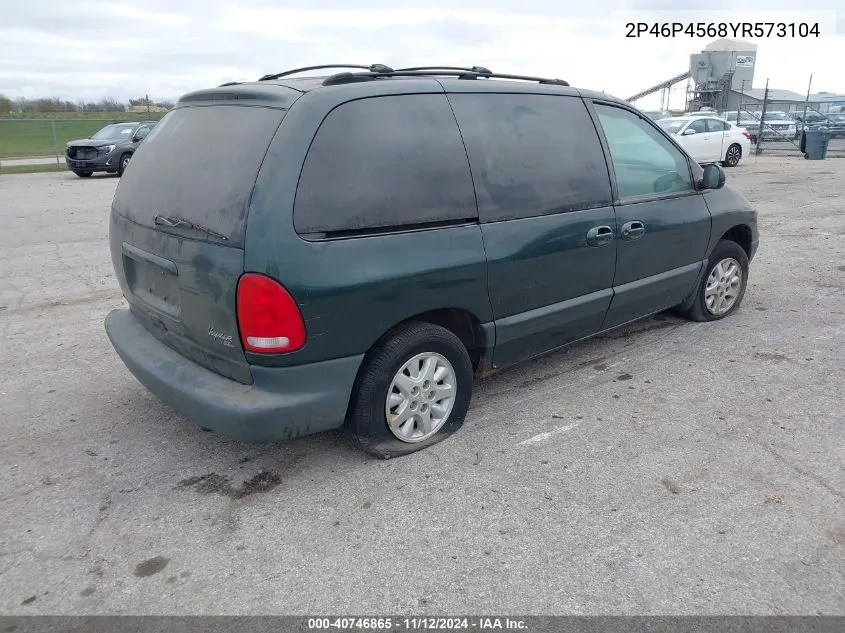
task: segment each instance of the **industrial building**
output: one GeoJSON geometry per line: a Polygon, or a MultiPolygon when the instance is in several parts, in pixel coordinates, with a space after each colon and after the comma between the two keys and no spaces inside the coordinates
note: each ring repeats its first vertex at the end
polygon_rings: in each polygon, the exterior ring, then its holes
{"type": "MultiPolygon", "coordinates": [[[[672,86],[683,82],[687,83],[685,112],[696,112],[705,108],[721,112],[740,109],[754,111],[761,109],[764,99],[765,88],[754,87],[754,73],[758,56],[758,48],[756,44],[739,40],[719,39],[707,45],[701,52],[690,55],[688,70],[632,96],[627,101],[634,102],[646,96],[662,91],[661,107],[664,101],[668,110],[668,93],[672,86]]],[[[808,95],[770,87],[768,94],[770,106],[782,111],[791,111],[803,109],[806,101],[808,108],[824,113],[845,111],[845,94],[821,92],[808,95]]]]}

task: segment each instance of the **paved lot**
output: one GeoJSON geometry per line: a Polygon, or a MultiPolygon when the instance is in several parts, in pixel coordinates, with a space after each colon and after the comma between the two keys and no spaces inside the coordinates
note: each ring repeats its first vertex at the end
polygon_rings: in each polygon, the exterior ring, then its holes
{"type": "Polygon", "coordinates": [[[763,239],[743,308],[734,317],[716,324],[691,324],[666,314],[480,382],[463,432],[422,453],[391,461],[370,460],[338,432],[268,447],[236,443],[199,430],[152,397],[124,370],[101,329],[106,310],[122,304],[107,255],[107,211],[117,180],[111,176],[80,180],[66,173],[0,177],[0,393],[0,613],[467,613],[801,613],[845,614],[845,201],[845,162],[763,157],[744,161],[728,179],[759,206],[763,239]]]}

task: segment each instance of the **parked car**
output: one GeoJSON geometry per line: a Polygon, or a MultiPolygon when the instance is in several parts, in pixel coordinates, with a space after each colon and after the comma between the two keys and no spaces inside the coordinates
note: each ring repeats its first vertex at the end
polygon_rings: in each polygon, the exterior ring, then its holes
{"type": "Polygon", "coordinates": [[[549,79],[495,75],[484,69],[395,71],[378,66],[321,78],[281,75],[186,94],[144,141],[116,189],[109,220],[110,252],[116,276],[129,308],[112,310],[104,320],[109,339],[126,366],[152,393],[198,424],[234,437],[256,441],[291,438],[345,425],[367,452],[386,458],[416,451],[454,433],[465,420],[475,378],[673,307],[695,321],[716,321],[740,307],[758,241],[756,210],[726,183],[720,165],[698,166],[661,128],[624,101],[549,79]]]}
{"type": "Polygon", "coordinates": [[[746,130],[749,134],[752,143],[756,143],[759,130],[759,119],[746,111],[728,111],[723,113],[722,119],[739,127],[746,130]]]}
{"type": "Polygon", "coordinates": [[[663,130],[674,137],[693,159],[702,164],[720,162],[723,166],[732,167],[737,165],[743,156],[749,155],[751,144],[751,134],[744,129],[714,116],[692,116],[663,119],[657,122],[663,130]]]}
{"type": "Polygon", "coordinates": [[[670,117],[672,116],[670,111],[665,110],[661,110],[655,111],[650,110],[641,112],[653,120],[658,120],[670,117]]]}
{"type": "Polygon", "coordinates": [[[795,138],[799,138],[805,128],[809,130],[814,130],[823,127],[827,127],[828,119],[826,116],[811,110],[808,110],[805,115],[804,110],[790,113],[790,117],[795,121],[796,129],[795,138]]]}
{"type": "Polygon", "coordinates": [[[784,112],[780,111],[767,111],[763,123],[762,140],[788,141],[792,140],[796,135],[796,122],[784,112]]]}
{"type": "Polygon", "coordinates": [[[845,136],[845,114],[828,114],[827,117],[826,126],[830,135],[830,138],[836,138],[840,136],[845,136]]]}
{"type": "Polygon", "coordinates": [[[752,142],[756,142],[758,136],[763,140],[790,141],[796,137],[796,123],[785,112],[775,111],[767,111],[763,123],[763,131],[760,135],[760,112],[730,111],[724,113],[723,118],[747,130],[751,136],[752,142]]]}
{"type": "Polygon", "coordinates": [[[122,176],[138,146],[156,124],[153,120],[143,122],[121,122],[107,125],[86,139],[67,142],[65,157],[68,168],[80,177],[89,177],[96,172],[116,173],[122,176]]]}

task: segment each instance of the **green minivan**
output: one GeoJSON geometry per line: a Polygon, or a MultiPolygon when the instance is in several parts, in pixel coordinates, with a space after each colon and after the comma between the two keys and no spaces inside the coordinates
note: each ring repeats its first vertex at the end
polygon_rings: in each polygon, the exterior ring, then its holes
{"type": "Polygon", "coordinates": [[[598,92],[577,89],[560,80],[497,74],[481,67],[392,69],[378,64],[315,77],[293,71],[186,94],[148,135],[117,187],[110,214],[110,254],[128,308],[109,312],[104,327],[121,360],[148,390],[199,425],[245,441],[280,440],[346,426],[366,451],[384,458],[411,453],[447,437],[463,424],[477,377],[672,307],[698,321],[718,320],[734,312],[741,303],[758,241],[756,212],[740,194],[725,185],[721,166],[700,167],[656,124],[627,103],[598,92]]]}

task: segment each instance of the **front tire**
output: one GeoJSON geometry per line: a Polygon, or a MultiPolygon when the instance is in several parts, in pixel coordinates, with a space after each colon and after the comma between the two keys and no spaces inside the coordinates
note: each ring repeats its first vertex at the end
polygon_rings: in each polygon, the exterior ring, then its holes
{"type": "Polygon", "coordinates": [[[723,166],[728,167],[735,167],[739,163],[742,156],[742,150],[739,144],[731,144],[726,151],[725,159],[722,163],[723,166]]]}
{"type": "Polygon", "coordinates": [[[398,328],[375,346],[366,356],[354,388],[347,417],[347,426],[364,451],[385,459],[415,452],[445,439],[461,427],[470,403],[473,385],[473,371],[469,354],[460,339],[448,329],[428,323],[412,322],[398,328]]]}
{"type": "Polygon", "coordinates": [[[131,154],[127,153],[121,155],[118,165],[118,171],[117,169],[118,176],[122,176],[128,166],[131,159],[131,154]]]}
{"type": "Polygon", "coordinates": [[[706,272],[695,291],[695,297],[691,308],[683,315],[692,320],[702,322],[718,320],[726,317],[735,312],[741,303],[747,286],[749,267],[748,257],[744,249],[734,241],[721,240],[709,257],[706,272]]]}

